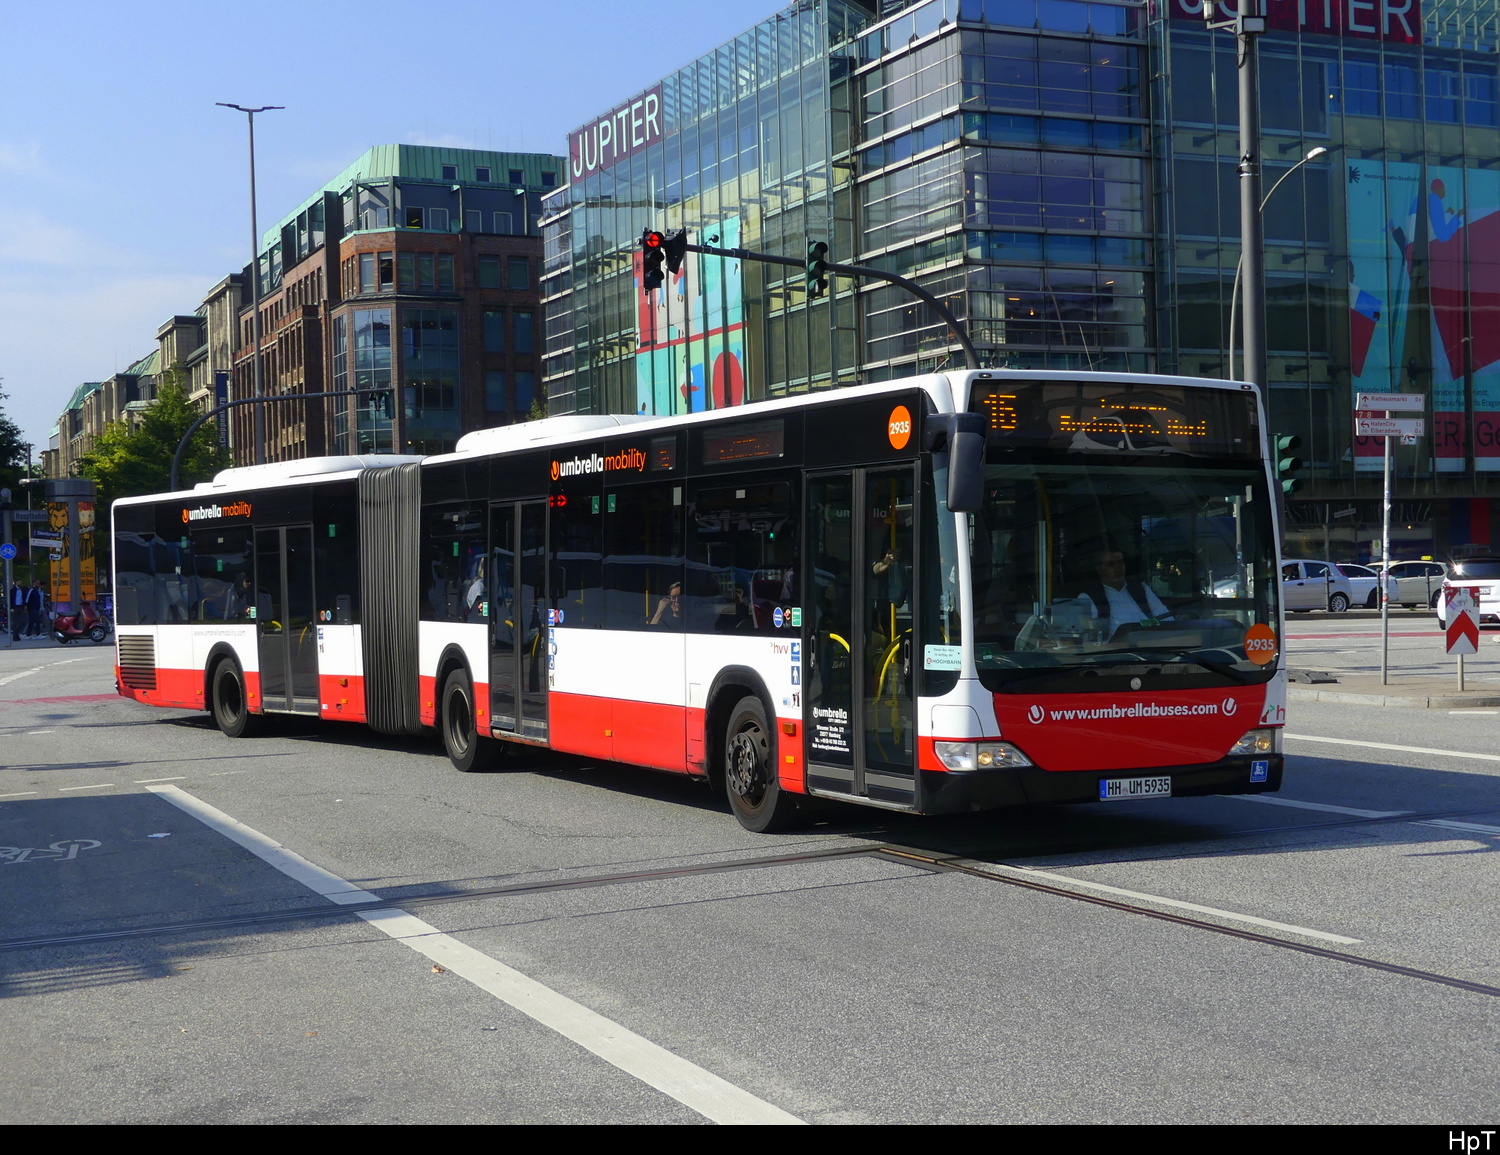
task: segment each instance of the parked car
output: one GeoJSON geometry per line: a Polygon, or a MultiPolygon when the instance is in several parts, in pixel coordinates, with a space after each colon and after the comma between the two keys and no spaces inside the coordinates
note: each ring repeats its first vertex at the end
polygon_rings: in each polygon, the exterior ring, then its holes
{"type": "MultiPolygon", "coordinates": [[[[1380,603],[1379,590],[1379,574],[1377,570],[1356,563],[1337,563],[1336,567],[1350,582],[1352,605],[1368,608],[1378,608],[1380,603]]],[[[1388,579],[1387,595],[1390,603],[1396,603],[1398,589],[1394,578],[1388,579]]]]}
{"type": "Polygon", "coordinates": [[[1433,607],[1440,627],[1446,628],[1446,609],[1443,591],[1454,586],[1478,587],[1479,593],[1480,623],[1500,623],[1500,555],[1481,555],[1453,562],[1449,567],[1433,607]]]}
{"type": "Polygon", "coordinates": [[[1325,561],[1298,559],[1283,559],[1281,588],[1284,608],[1294,612],[1306,612],[1323,609],[1338,613],[1347,611],[1354,602],[1350,582],[1334,564],[1325,561]]]}
{"type": "Polygon", "coordinates": [[[1391,595],[1391,601],[1411,609],[1425,607],[1436,608],[1447,569],[1442,563],[1429,560],[1395,562],[1390,566],[1389,573],[1396,586],[1396,592],[1391,595]]]}

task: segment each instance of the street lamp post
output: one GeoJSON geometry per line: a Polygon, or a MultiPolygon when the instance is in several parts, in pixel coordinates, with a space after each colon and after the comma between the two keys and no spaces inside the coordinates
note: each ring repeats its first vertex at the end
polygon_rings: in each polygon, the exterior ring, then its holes
{"type": "MultiPolygon", "coordinates": [[[[1233,379],[1235,345],[1234,338],[1242,275],[1244,271],[1246,246],[1242,245],[1240,256],[1237,262],[1231,297],[1231,313],[1228,334],[1228,375],[1233,379]]],[[[1309,162],[1327,154],[1329,150],[1325,147],[1319,146],[1308,151],[1303,158],[1285,172],[1260,201],[1256,216],[1259,221],[1267,205],[1284,182],[1299,169],[1309,162]]],[[[1262,379],[1258,384],[1263,387],[1266,373],[1264,344],[1262,343],[1260,354],[1262,379]]],[[[1248,325],[1246,331],[1247,342],[1245,350],[1248,358],[1250,351],[1248,325]]],[[[1263,307],[1264,296],[1262,284],[1261,299],[1263,307]]],[[[1249,373],[1250,365],[1247,359],[1246,368],[1249,373]]],[[[1247,375],[1247,380],[1255,380],[1247,375]]],[[[1258,242],[1257,251],[1261,247],[1258,242]]]]}
{"type": "MultiPolygon", "coordinates": [[[[260,112],[281,109],[285,106],[264,106],[252,108],[224,102],[216,102],[217,106],[227,107],[247,114],[249,130],[249,166],[251,238],[252,242],[251,287],[253,350],[253,389],[255,398],[263,397],[260,301],[259,246],[255,168],[254,115],[260,112]]],[[[254,464],[264,464],[266,459],[266,438],[264,407],[256,405],[253,410],[254,430],[254,464]]]]}

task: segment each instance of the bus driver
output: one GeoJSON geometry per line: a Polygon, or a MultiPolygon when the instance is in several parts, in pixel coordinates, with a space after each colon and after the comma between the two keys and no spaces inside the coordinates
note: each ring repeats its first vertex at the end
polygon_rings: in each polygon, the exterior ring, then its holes
{"type": "Polygon", "coordinates": [[[1111,638],[1122,629],[1140,625],[1150,626],[1172,618],[1171,614],[1154,590],[1140,581],[1127,580],[1124,556],[1118,550],[1105,549],[1100,552],[1096,560],[1097,582],[1084,587],[1081,593],[1092,604],[1094,617],[1107,620],[1105,635],[1111,638]]]}

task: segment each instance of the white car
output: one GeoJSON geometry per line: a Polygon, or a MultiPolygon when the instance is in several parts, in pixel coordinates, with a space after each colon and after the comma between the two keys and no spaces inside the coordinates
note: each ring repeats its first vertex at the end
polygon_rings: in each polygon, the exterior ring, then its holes
{"type": "Polygon", "coordinates": [[[1337,613],[1347,611],[1353,603],[1350,581],[1332,563],[1318,560],[1283,559],[1281,569],[1282,576],[1281,587],[1284,609],[1294,612],[1308,612],[1314,610],[1328,610],[1337,613]]]}
{"type": "Polygon", "coordinates": [[[1452,587],[1477,587],[1479,591],[1480,624],[1500,623],[1500,556],[1484,555],[1453,562],[1448,568],[1448,572],[1438,593],[1434,608],[1440,627],[1446,628],[1446,611],[1444,591],[1452,587]]]}
{"type": "MultiPolygon", "coordinates": [[[[1379,574],[1375,569],[1355,563],[1338,563],[1336,567],[1350,583],[1352,604],[1357,607],[1378,608],[1380,604],[1379,591],[1379,574]]],[[[1398,602],[1398,587],[1395,579],[1388,580],[1388,601],[1393,604],[1398,602]]]]}

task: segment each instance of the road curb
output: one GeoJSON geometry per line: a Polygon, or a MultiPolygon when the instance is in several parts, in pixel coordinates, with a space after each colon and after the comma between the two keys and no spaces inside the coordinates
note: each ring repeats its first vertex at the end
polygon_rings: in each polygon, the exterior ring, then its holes
{"type": "Polygon", "coordinates": [[[1500,694],[1480,694],[1469,692],[1420,696],[1393,694],[1376,694],[1334,690],[1324,690],[1289,685],[1287,691],[1289,701],[1313,701],[1402,708],[1467,708],[1500,707],[1500,694]]]}

